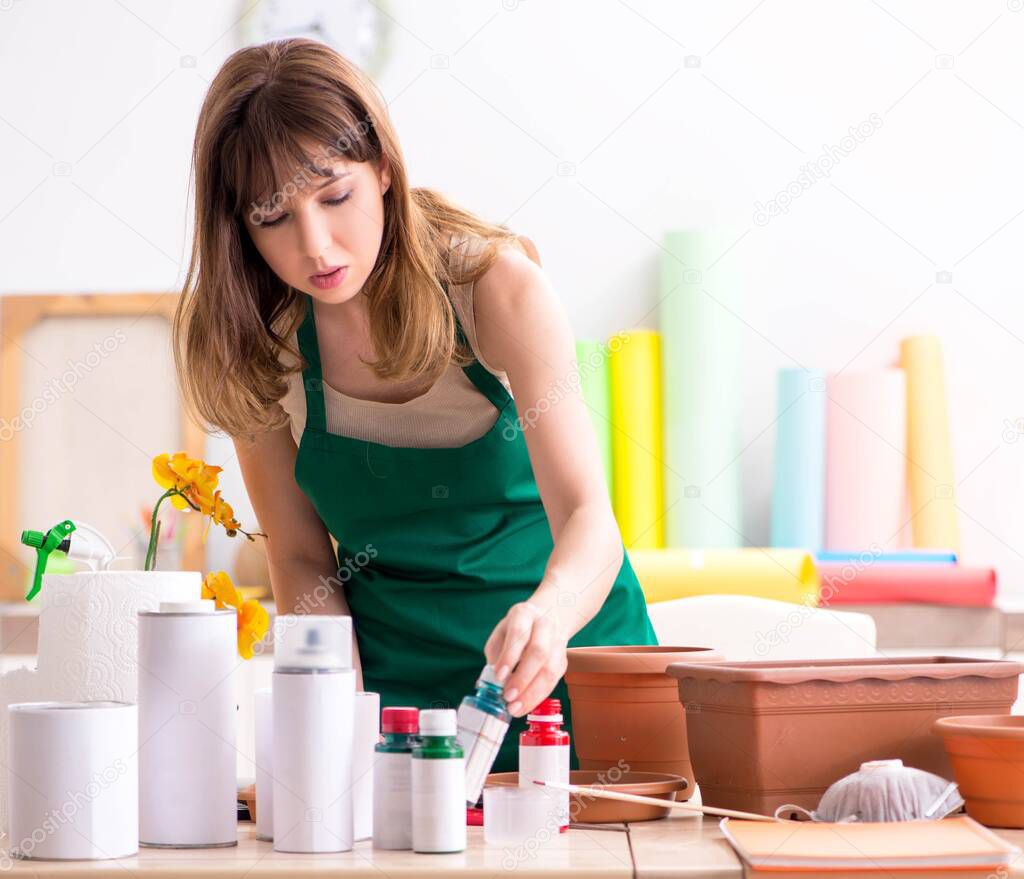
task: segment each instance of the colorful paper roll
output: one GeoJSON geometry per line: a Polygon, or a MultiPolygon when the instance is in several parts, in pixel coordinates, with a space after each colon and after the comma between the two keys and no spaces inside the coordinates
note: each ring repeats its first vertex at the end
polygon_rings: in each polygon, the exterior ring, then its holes
{"type": "Polygon", "coordinates": [[[583,399],[588,408],[597,439],[609,492],[613,484],[612,467],[611,421],[608,361],[608,348],[604,343],[594,340],[577,340],[576,345],[577,365],[583,399]]]}
{"type": "Polygon", "coordinates": [[[660,276],[659,319],[663,343],[662,369],[664,401],[666,484],[666,541],[671,546],[731,548],[743,545],[740,499],[740,409],[742,398],[740,363],[742,323],[740,318],[739,285],[735,277],[736,257],[724,254],[730,243],[713,234],[694,230],[680,230],[665,234],[660,276]]]}
{"type": "Polygon", "coordinates": [[[827,378],[826,525],[826,548],[832,550],[886,552],[903,545],[906,475],[906,381],[903,369],[879,369],[831,375],[827,378]]]}
{"type": "Polygon", "coordinates": [[[777,380],[777,412],[772,511],[772,546],[795,547],[817,550],[824,546],[826,417],[825,373],[821,370],[798,369],[780,369],[777,380]]]}
{"type": "Polygon", "coordinates": [[[908,481],[914,546],[957,550],[959,546],[959,527],[954,495],[955,484],[944,371],[941,347],[935,336],[917,336],[904,339],[901,344],[901,364],[906,373],[907,392],[907,429],[908,481]]]}
{"type": "Polygon", "coordinates": [[[808,605],[817,605],[819,583],[818,572],[810,554],[799,550],[771,548],[748,548],[732,550],[691,550],[671,548],[662,550],[630,550],[628,555],[649,604],[690,596],[713,594],[744,595],[808,605]]]}
{"type": "Polygon", "coordinates": [[[908,602],[965,606],[992,606],[996,594],[996,573],[993,569],[957,566],[896,564],[884,565],[820,564],[821,604],[832,605],[890,603],[908,602]]]}
{"type": "Polygon", "coordinates": [[[815,553],[815,560],[820,564],[825,563],[846,564],[851,563],[876,564],[918,564],[951,565],[957,563],[958,558],[955,553],[947,552],[912,549],[876,555],[870,552],[844,552],[823,550],[815,553]]]}
{"type": "Polygon", "coordinates": [[[639,329],[618,334],[609,340],[609,374],[611,391],[613,472],[613,505],[624,543],[629,548],[656,548],[664,545],[664,504],[661,399],[660,336],[655,331],[639,329]]]}

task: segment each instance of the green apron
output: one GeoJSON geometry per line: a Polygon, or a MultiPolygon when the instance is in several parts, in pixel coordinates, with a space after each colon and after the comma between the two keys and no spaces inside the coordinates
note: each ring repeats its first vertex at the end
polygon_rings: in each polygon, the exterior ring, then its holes
{"type": "MultiPolygon", "coordinates": [[[[495,423],[484,436],[456,448],[394,447],[327,432],[321,363],[311,297],[297,339],[308,365],[303,374],[307,412],[294,475],[338,545],[339,575],[353,619],[366,690],[380,693],[382,706],[457,708],[463,697],[475,690],[475,682],[486,661],[483,649],[490,634],[512,605],[528,599],[541,581],[554,544],[512,398],[501,381],[474,359],[463,371],[499,412],[495,423]]],[[[657,644],[639,583],[627,557],[600,612],[570,640],[570,645],[657,644]]],[[[517,768],[518,737],[526,718],[515,718],[501,749],[493,771],[513,771],[517,768]]],[[[551,695],[562,700],[566,728],[572,730],[566,685],[562,679],[551,695]]],[[[570,765],[579,766],[573,749],[570,765]]]]}

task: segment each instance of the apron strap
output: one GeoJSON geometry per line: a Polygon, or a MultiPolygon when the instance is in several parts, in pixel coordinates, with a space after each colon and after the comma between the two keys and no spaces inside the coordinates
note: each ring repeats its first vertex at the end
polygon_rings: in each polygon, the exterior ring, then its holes
{"type": "MultiPolygon", "coordinates": [[[[475,357],[472,362],[463,367],[463,371],[474,385],[492,404],[501,413],[513,399],[504,384],[492,373],[481,364],[475,357]]],[[[464,331],[456,309],[453,304],[453,313],[455,317],[457,336],[460,343],[472,350],[464,331]]],[[[448,292],[447,284],[443,284],[447,296],[448,292]]]]}
{"type": "Polygon", "coordinates": [[[307,294],[306,314],[297,334],[300,350],[308,365],[303,372],[303,381],[306,403],[306,424],[316,430],[326,434],[326,417],[321,364],[313,308],[313,298],[307,294]]]}

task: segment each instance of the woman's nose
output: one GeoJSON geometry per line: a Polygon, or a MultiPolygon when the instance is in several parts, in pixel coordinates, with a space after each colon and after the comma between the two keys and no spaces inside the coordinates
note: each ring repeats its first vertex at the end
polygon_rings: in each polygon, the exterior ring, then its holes
{"type": "Polygon", "coordinates": [[[318,260],[329,248],[331,239],[330,232],[327,222],[321,217],[317,217],[309,212],[300,217],[298,224],[300,239],[300,245],[303,255],[308,257],[312,260],[318,260]]]}

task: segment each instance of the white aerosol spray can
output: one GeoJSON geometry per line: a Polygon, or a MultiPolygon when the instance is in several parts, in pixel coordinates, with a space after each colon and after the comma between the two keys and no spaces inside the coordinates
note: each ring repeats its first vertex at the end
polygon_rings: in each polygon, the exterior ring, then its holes
{"type": "Polygon", "coordinates": [[[235,670],[240,661],[237,651],[237,615],[234,609],[217,610],[212,599],[161,603],[158,611],[139,611],[139,832],[141,845],[169,847],[203,847],[237,845],[237,778],[235,670]]]}
{"type": "Polygon", "coordinates": [[[355,676],[352,666],[352,617],[319,615],[284,615],[276,617],[274,647],[275,665],[272,687],[273,713],[273,848],[278,851],[309,853],[350,851],[354,840],[352,782],[355,676]]]}

